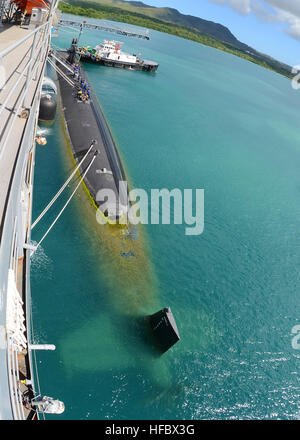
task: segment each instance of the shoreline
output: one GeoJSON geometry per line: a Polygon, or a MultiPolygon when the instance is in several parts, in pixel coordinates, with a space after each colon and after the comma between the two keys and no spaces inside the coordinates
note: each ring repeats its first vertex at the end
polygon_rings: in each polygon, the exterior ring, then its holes
{"type": "MultiPolygon", "coordinates": [[[[257,65],[267,70],[271,71],[289,79],[293,78],[292,72],[287,70],[282,67],[282,71],[272,66],[272,58],[268,59],[267,57],[260,60],[258,55],[257,57],[246,52],[230,44],[217,39],[207,34],[203,34],[192,29],[177,25],[170,22],[154,21],[149,17],[145,16],[146,23],[142,24],[136,23],[134,19],[125,21],[120,20],[120,17],[112,17],[108,14],[103,13],[102,15],[100,10],[95,10],[91,8],[81,8],[67,4],[60,4],[59,8],[64,14],[77,16],[87,18],[93,18],[97,20],[109,20],[118,23],[124,23],[135,26],[146,27],[150,29],[190,41],[205,45],[240,58],[257,65]],[[89,15],[89,10],[92,13],[89,15]]],[[[280,64],[284,64],[274,59],[273,62],[280,64]]]]}

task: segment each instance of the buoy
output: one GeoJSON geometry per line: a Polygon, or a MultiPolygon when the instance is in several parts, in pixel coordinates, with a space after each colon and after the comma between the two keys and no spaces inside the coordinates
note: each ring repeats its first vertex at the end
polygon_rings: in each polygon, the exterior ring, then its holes
{"type": "Polygon", "coordinates": [[[162,352],[163,353],[170,349],[174,344],[180,340],[179,332],[178,331],[175,320],[170,308],[165,308],[154,314],[149,316],[150,325],[153,335],[157,342],[162,352]]]}
{"type": "Polygon", "coordinates": [[[57,104],[55,99],[51,95],[47,94],[42,96],[40,101],[39,116],[39,121],[42,122],[46,123],[50,123],[54,121],[56,112],[57,104]]]}

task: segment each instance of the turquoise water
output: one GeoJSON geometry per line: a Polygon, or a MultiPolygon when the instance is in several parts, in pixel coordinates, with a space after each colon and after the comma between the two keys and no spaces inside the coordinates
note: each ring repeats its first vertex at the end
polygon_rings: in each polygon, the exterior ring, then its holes
{"type": "MultiPolygon", "coordinates": [[[[122,37],[125,52],[140,51],[144,57],[161,63],[158,72],[154,74],[87,65],[86,71],[114,134],[132,184],[149,192],[153,188],[203,188],[205,192],[205,230],[201,236],[185,236],[185,225],[143,225],[140,259],[126,259],[120,268],[116,251],[107,239],[107,232],[98,231],[84,193],[78,195],[33,259],[32,270],[33,315],[36,338],[39,343],[55,343],[56,352],[37,353],[41,392],[61,399],[66,403],[65,419],[299,419],[299,353],[291,347],[291,328],[300,322],[300,231],[300,176],[299,92],[294,91],[287,79],[230,55],[189,41],[152,31],[150,42],[122,37]],[[169,305],[175,316],[182,340],[159,359],[145,340],[143,316],[169,305]]],[[[47,147],[38,147],[36,161],[34,219],[64,181],[72,168],[58,119],[49,131],[47,147]]],[[[93,46],[113,35],[86,30],[80,42],[93,46]]],[[[58,210],[59,206],[34,231],[33,238],[37,241],[58,210]]],[[[61,47],[67,47],[73,35],[69,29],[53,42],[61,47]]]]}

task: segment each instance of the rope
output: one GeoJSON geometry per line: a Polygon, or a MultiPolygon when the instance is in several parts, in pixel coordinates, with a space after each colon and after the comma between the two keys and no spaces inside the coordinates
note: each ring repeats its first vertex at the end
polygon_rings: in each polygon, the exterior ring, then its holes
{"type": "Polygon", "coordinates": [[[53,67],[55,71],[61,75],[63,79],[65,79],[68,84],[73,87],[76,85],[66,76],[66,75],[58,66],[53,63],[53,61],[48,58],[48,60],[47,60],[52,67],[53,67]]]}
{"type": "Polygon", "coordinates": [[[49,63],[57,73],[59,73],[66,82],[72,87],[74,87],[74,84],[60,68],[56,65],[55,64],[53,61],[48,58],[48,60],[47,60],[49,63]]]}
{"type": "Polygon", "coordinates": [[[39,216],[34,222],[31,227],[31,230],[35,229],[34,228],[44,216],[48,211],[57,199],[67,186],[75,174],[83,163],[86,158],[95,144],[95,141],[93,140],[87,152],[84,156],[81,161],[72,173],[64,184],[56,194],[51,201],[45,208],[39,216]]]}
{"type": "Polygon", "coordinates": [[[86,175],[93,163],[96,158],[98,151],[97,150],[94,154],[94,156],[84,173],[81,179],[73,192],[60,212],[56,218],[46,232],[40,241],[35,248],[34,252],[35,252],[47,236],[67,207],[70,202],[77,191],[79,187],[86,175]]]}
{"type": "Polygon", "coordinates": [[[55,71],[61,75],[63,79],[65,79],[67,83],[73,87],[74,87],[74,85],[73,81],[70,80],[67,76],[53,61],[48,58],[48,60],[49,64],[53,67],[55,71]]]}
{"type": "Polygon", "coordinates": [[[73,72],[71,68],[63,61],[58,57],[52,53],[51,52],[50,57],[53,58],[64,66],[69,72],[73,74],[73,72]]]}

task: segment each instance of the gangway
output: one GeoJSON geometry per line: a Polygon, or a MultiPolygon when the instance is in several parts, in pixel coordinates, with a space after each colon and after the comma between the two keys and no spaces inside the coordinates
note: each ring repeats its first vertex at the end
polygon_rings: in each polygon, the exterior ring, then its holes
{"type": "Polygon", "coordinates": [[[134,37],[142,39],[150,40],[150,36],[149,29],[140,30],[136,30],[122,27],[115,26],[103,20],[101,24],[91,23],[86,21],[82,21],[63,19],[59,19],[59,26],[76,27],[80,28],[81,32],[84,29],[92,29],[102,31],[110,32],[125,36],[134,37]]]}

